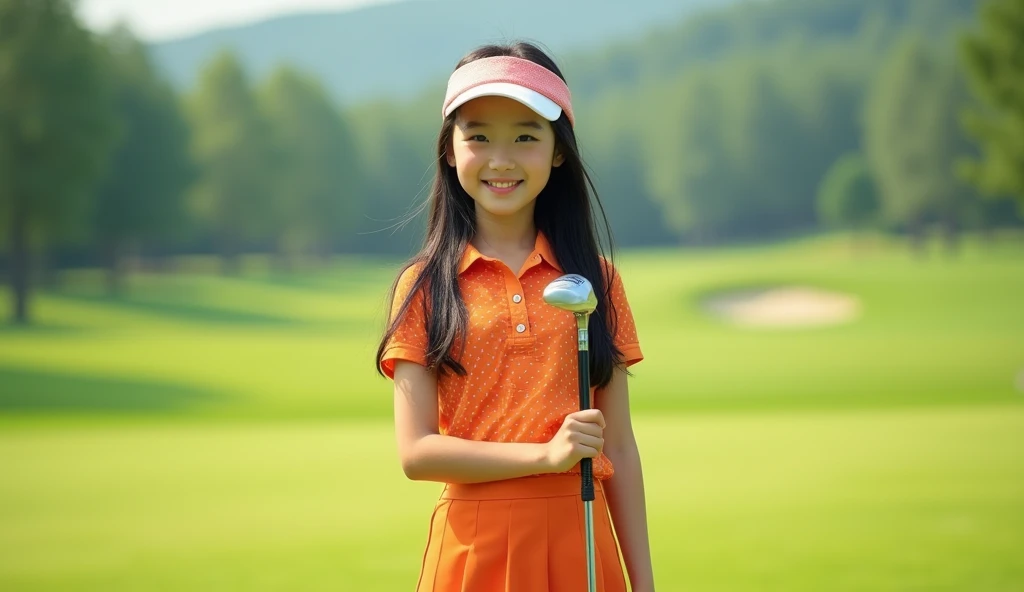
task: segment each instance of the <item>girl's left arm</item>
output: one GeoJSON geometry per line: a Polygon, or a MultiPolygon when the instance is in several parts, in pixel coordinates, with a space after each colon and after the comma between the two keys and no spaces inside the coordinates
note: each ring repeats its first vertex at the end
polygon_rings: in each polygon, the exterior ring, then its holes
{"type": "Polygon", "coordinates": [[[628,394],[627,375],[621,366],[616,368],[609,384],[595,394],[596,407],[602,411],[606,422],[603,452],[613,464],[615,474],[603,483],[614,526],[622,551],[633,592],[654,592],[653,572],[648,534],[644,484],[640,457],[631,423],[628,394]]]}

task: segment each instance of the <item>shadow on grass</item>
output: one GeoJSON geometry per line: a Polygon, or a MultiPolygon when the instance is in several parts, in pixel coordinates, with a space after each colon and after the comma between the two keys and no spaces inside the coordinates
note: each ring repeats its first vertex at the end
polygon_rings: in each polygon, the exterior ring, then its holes
{"type": "Polygon", "coordinates": [[[0,336],[36,335],[57,336],[61,336],[84,333],[89,330],[82,327],[72,325],[56,324],[45,324],[33,319],[28,325],[21,325],[8,322],[0,322],[0,336]]]}
{"type": "Polygon", "coordinates": [[[86,376],[0,367],[0,413],[91,412],[163,413],[184,412],[199,404],[225,400],[227,395],[195,387],[165,382],[86,376]]]}
{"type": "Polygon", "coordinates": [[[185,322],[206,324],[250,325],[275,326],[279,327],[304,325],[306,321],[283,315],[277,315],[207,306],[192,302],[159,301],[130,296],[115,297],[78,294],[67,292],[55,292],[52,296],[86,304],[114,306],[123,309],[159,316],[177,319],[185,322]]]}
{"type": "Polygon", "coordinates": [[[368,293],[378,295],[383,300],[395,277],[393,272],[370,269],[356,269],[332,274],[309,272],[288,273],[272,272],[260,275],[251,275],[232,278],[235,282],[260,287],[281,288],[328,296],[332,298],[346,298],[352,296],[363,296],[368,293]]]}

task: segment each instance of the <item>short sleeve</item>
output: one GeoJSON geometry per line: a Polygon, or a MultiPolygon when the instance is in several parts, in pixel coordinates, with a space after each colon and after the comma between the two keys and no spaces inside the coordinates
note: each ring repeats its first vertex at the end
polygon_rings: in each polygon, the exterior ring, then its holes
{"type": "MultiPolygon", "coordinates": [[[[381,358],[381,370],[389,378],[394,379],[395,360],[411,361],[426,366],[426,354],[428,342],[423,290],[419,290],[413,297],[394,333],[387,343],[381,358]]],[[[410,292],[422,268],[422,265],[414,265],[407,268],[400,277],[395,292],[388,323],[390,324],[401,309],[403,303],[410,292]]]]}
{"type": "Polygon", "coordinates": [[[643,360],[643,355],[641,350],[634,318],[625,291],[621,276],[609,263],[608,268],[613,271],[613,278],[611,286],[611,300],[615,309],[615,321],[613,340],[614,345],[623,353],[623,361],[627,367],[643,360]]]}

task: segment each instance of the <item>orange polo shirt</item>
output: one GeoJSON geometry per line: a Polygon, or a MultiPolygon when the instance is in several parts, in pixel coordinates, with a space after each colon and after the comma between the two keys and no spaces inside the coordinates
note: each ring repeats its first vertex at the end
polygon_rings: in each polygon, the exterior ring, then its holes
{"type": "MultiPolygon", "coordinates": [[[[553,437],[568,414],[579,410],[577,335],[574,315],[545,303],[542,294],[546,286],[564,273],[557,263],[547,238],[538,232],[534,250],[517,274],[502,261],[483,255],[469,244],[460,263],[458,282],[470,317],[465,351],[460,361],[468,373],[463,377],[450,372],[438,376],[439,433],[465,439],[505,442],[545,443],[553,437]]],[[[426,365],[427,336],[422,290],[416,296],[382,356],[382,372],[393,379],[395,360],[402,359],[426,365]]],[[[617,329],[613,339],[629,366],[643,359],[633,318],[619,274],[615,273],[611,294],[617,313],[617,329]]],[[[423,266],[414,264],[401,275],[390,315],[396,314],[423,266]]],[[[603,454],[593,461],[594,478],[604,480],[614,473],[610,460],[603,454]]],[[[592,405],[602,395],[592,389],[592,405]]],[[[579,473],[578,465],[568,473],[579,473]]]]}

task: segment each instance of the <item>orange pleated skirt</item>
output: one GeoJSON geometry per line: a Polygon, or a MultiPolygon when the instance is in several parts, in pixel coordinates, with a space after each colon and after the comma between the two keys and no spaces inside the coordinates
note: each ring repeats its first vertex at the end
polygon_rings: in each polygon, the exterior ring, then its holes
{"type": "MultiPolygon", "coordinates": [[[[584,507],[580,494],[580,477],[576,475],[546,475],[478,484],[446,484],[433,512],[417,592],[586,592],[587,574],[584,507]]],[[[625,578],[602,487],[596,480],[593,507],[597,590],[601,592],[626,592],[625,578]]]]}

